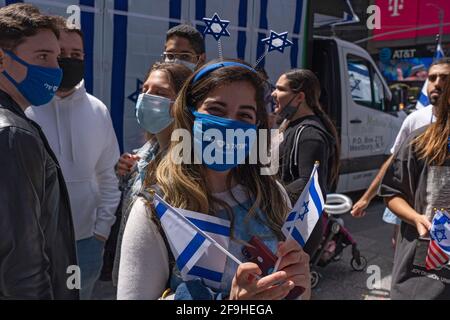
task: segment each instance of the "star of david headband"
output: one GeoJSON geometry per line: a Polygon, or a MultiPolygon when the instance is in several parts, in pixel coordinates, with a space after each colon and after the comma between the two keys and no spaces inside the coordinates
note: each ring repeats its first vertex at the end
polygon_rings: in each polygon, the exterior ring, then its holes
{"type": "MultiPolygon", "coordinates": [[[[227,28],[231,22],[227,20],[222,20],[216,12],[212,18],[205,18],[201,19],[205,22],[206,26],[204,33],[205,37],[208,34],[212,35],[218,43],[219,57],[222,61],[223,57],[223,53],[221,39],[222,36],[226,37],[230,37],[230,34],[227,28]]],[[[285,48],[294,45],[287,37],[289,32],[278,33],[270,29],[270,36],[261,40],[264,44],[269,45],[262,56],[258,58],[253,68],[256,68],[260,62],[264,59],[267,54],[273,51],[278,51],[284,53],[285,48]]],[[[200,75],[200,72],[196,77],[200,75]]]]}

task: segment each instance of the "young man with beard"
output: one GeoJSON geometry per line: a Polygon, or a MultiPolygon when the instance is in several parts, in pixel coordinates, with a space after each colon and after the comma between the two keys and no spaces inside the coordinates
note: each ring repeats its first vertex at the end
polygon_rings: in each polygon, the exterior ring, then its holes
{"type": "Polygon", "coordinates": [[[375,196],[388,167],[391,165],[394,155],[398,150],[400,146],[412,132],[424,126],[431,124],[436,121],[435,113],[435,109],[442,92],[445,81],[450,74],[450,58],[444,58],[434,62],[429,68],[427,92],[431,105],[410,114],[404,121],[391,150],[392,155],[389,157],[380,169],[379,172],[366,192],[353,207],[351,214],[355,217],[360,217],[364,216],[365,210],[369,205],[371,201],[375,196]]]}

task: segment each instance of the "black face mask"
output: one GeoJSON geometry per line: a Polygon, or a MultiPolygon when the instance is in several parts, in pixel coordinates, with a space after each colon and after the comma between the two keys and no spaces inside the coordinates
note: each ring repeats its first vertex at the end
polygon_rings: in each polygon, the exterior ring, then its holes
{"type": "Polygon", "coordinates": [[[84,61],[79,59],[69,58],[59,58],[58,61],[59,65],[63,72],[63,77],[59,89],[64,90],[69,90],[73,88],[83,79],[84,75],[84,61]]]}
{"type": "Polygon", "coordinates": [[[291,120],[292,118],[296,113],[299,107],[300,106],[294,106],[291,104],[293,100],[294,100],[296,96],[294,96],[283,109],[279,114],[276,122],[279,126],[283,121],[283,120],[288,119],[286,120],[291,120]]]}

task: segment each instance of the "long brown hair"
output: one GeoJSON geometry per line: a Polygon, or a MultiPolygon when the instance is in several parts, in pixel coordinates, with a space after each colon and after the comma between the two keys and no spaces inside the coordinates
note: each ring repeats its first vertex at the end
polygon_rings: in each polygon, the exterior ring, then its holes
{"type": "MultiPolygon", "coordinates": [[[[169,203],[173,206],[212,215],[221,206],[227,208],[226,204],[219,199],[215,198],[208,187],[206,179],[206,169],[203,165],[182,163],[177,165],[170,154],[179,152],[178,143],[173,140],[166,155],[160,162],[156,171],[155,182],[160,187],[169,203]]],[[[244,81],[252,85],[255,90],[255,99],[257,106],[257,112],[256,116],[259,129],[268,129],[267,115],[264,103],[264,91],[261,80],[258,74],[240,66],[230,66],[219,68],[205,75],[193,84],[194,77],[207,66],[207,65],[190,76],[180,93],[173,107],[174,120],[174,129],[184,129],[192,134],[192,130],[194,122],[194,117],[190,108],[197,108],[213,89],[233,82],[244,81]]],[[[267,218],[264,222],[281,240],[282,236],[281,228],[288,210],[286,200],[281,191],[275,176],[261,175],[260,171],[263,166],[259,161],[255,164],[242,164],[232,170],[227,180],[228,189],[231,190],[231,178],[245,187],[253,202],[248,211],[247,219],[256,216],[258,208],[267,218]]],[[[194,157],[193,150],[190,150],[191,161],[194,157]]]]}
{"type": "Polygon", "coordinates": [[[450,107],[449,103],[450,97],[450,79],[447,77],[443,91],[438,103],[434,108],[435,114],[437,120],[426,129],[427,130],[412,141],[415,147],[420,159],[426,160],[427,164],[433,163],[436,165],[442,166],[449,156],[448,147],[448,139],[450,136],[450,107]]]}
{"type": "Polygon", "coordinates": [[[153,64],[148,73],[146,79],[147,80],[152,72],[157,71],[163,71],[168,77],[171,86],[176,94],[178,94],[182,88],[186,80],[193,72],[187,67],[181,64],[176,63],[162,62],[157,62],[153,64]]]}
{"type": "Polygon", "coordinates": [[[328,180],[330,186],[336,182],[339,176],[340,158],[340,140],[336,129],[332,121],[324,111],[319,101],[321,92],[320,83],[318,78],[312,71],[305,69],[293,69],[284,74],[288,80],[289,88],[295,93],[304,92],[307,105],[311,108],[315,115],[319,117],[328,132],[333,136],[335,141],[334,146],[334,154],[332,166],[328,180]]]}
{"type": "MultiPolygon", "coordinates": [[[[160,71],[164,72],[167,76],[170,85],[176,95],[178,95],[184,84],[186,80],[193,72],[187,67],[181,64],[164,62],[155,62],[152,66],[148,72],[145,79],[147,80],[150,76],[152,72],[156,71],[160,71]]],[[[153,161],[149,163],[145,177],[146,183],[150,183],[151,177],[152,177],[151,173],[155,171],[163,150],[159,150],[158,154],[153,161]]],[[[146,131],[146,136],[147,140],[155,141],[157,136],[146,131]]]]}

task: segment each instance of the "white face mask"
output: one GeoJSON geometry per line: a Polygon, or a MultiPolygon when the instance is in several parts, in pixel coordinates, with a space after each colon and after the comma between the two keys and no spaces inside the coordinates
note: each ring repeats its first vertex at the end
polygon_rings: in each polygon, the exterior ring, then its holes
{"type": "Polygon", "coordinates": [[[195,71],[195,69],[197,66],[197,64],[186,61],[185,60],[177,59],[170,60],[166,59],[165,62],[172,63],[182,64],[183,65],[190,69],[191,71],[195,71]]]}
{"type": "Polygon", "coordinates": [[[139,95],[138,100],[136,104],[136,115],[137,121],[141,127],[152,134],[156,134],[160,132],[169,126],[173,121],[173,119],[170,114],[170,107],[173,102],[169,99],[164,97],[143,93],[139,95]]]}

